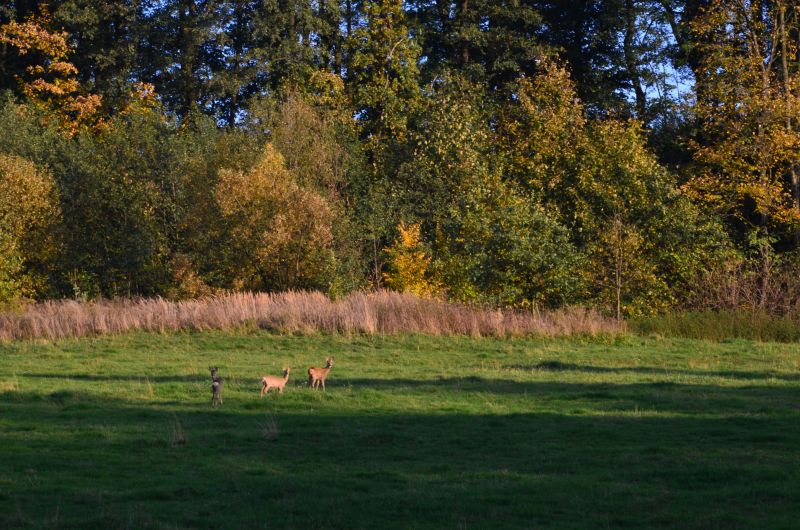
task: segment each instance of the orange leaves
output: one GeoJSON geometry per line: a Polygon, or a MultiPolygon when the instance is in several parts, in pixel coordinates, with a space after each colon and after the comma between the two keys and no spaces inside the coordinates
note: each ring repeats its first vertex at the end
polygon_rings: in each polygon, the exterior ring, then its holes
{"type": "Polygon", "coordinates": [[[18,78],[23,94],[36,104],[56,114],[63,131],[70,135],[74,134],[83,126],[97,126],[102,123],[97,114],[102,102],[100,95],[83,94],[76,76],[78,72],[74,65],[66,60],[71,50],[66,32],[48,29],[51,21],[47,8],[44,3],[40,8],[41,14],[37,17],[32,15],[23,23],[12,21],[0,27],[0,44],[6,44],[15,48],[21,57],[29,56],[34,62],[26,67],[27,78],[18,78]]]}
{"type": "Polygon", "coordinates": [[[20,55],[25,55],[32,51],[37,52],[54,60],[64,59],[70,50],[67,40],[68,34],[63,31],[58,32],[48,31],[45,27],[50,21],[49,15],[46,10],[38,17],[31,16],[23,23],[12,21],[0,27],[0,43],[9,44],[17,48],[20,55]]]}

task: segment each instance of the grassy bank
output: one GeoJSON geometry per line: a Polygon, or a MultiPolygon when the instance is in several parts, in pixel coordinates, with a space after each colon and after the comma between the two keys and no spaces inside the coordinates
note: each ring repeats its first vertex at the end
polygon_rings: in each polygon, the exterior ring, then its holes
{"type": "Polygon", "coordinates": [[[758,312],[710,311],[676,312],[650,317],[645,317],[631,320],[628,324],[629,330],[633,333],[645,336],[654,335],[665,337],[678,337],[721,341],[729,339],[745,339],[757,341],[796,342],[800,341],[800,319],[792,315],[778,315],[758,312]]]}
{"type": "Polygon", "coordinates": [[[135,334],[55,342],[14,342],[0,345],[0,527],[117,528],[532,528],[795,528],[800,494],[800,345],[628,338],[615,340],[511,340],[418,336],[286,336],[257,331],[211,333],[135,334]],[[306,366],[321,364],[329,354],[336,358],[325,395],[301,386],[306,366]],[[259,376],[291,365],[293,374],[284,394],[259,399],[259,376]],[[225,382],[222,407],[211,410],[208,365],[218,365],[225,382]]]}

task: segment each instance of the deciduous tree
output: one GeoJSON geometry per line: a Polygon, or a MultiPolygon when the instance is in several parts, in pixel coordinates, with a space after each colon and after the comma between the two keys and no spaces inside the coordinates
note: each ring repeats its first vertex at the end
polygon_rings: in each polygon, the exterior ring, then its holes
{"type": "Polygon", "coordinates": [[[97,123],[101,96],[86,93],[79,83],[75,66],[67,60],[71,51],[67,32],[49,29],[52,21],[46,5],[42,5],[38,15],[31,14],[24,22],[10,21],[0,27],[0,43],[13,47],[21,57],[30,57],[24,74],[18,74],[21,92],[33,102],[55,113],[59,118],[61,125],[68,133],[73,134],[83,125],[97,123]]]}
{"type": "Polygon", "coordinates": [[[58,192],[50,172],[38,168],[31,162],[20,157],[0,154],[0,305],[24,297],[39,297],[50,293],[53,269],[59,248],[58,231],[61,223],[58,192]]]}
{"type": "Polygon", "coordinates": [[[250,170],[222,170],[215,191],[215,197],[230,233],[230,248],[226,250],[229,260],[233,287],[255,289],[280,290],[295,288],[326,288],[335,267],[332,230],[333,213],[327,201],[320,195],[298,185],[290,172],[286,169],[283,156],[269,143],[260,159],[250,170]]]}
{"type": "Polygon", "coordinates": [[[693,28],[696,34],[712,34],[715,38],[702,44],[702,75],[698,80],[698,98],[693,109],[702,127],[702,137],[695,142],[696,171],[687,189],[702,203],[734,217],[751,233],[781,237],[797,245],[800,228],[800,130],[796,121],[800,108],[800,79],[796,65],[800,21],[795,3],[782,1],[750,2],[742,0],[718,0],[711,3],[705,16],[696,20],[693,28]]]}

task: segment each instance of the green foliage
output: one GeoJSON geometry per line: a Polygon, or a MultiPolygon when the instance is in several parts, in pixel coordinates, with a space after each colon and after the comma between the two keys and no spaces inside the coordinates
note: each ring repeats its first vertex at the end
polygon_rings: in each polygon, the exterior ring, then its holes
{"type": "Polygon", "coordinates": [[[569,238],[589,260],[583,275],[588,282],[590,298],[619,317],[663,310],[672,306],[690,281],[692,272],[719,259],[727,244],[727,238],[715,220],[701,214],[680,191],[675,177],[662,167],[647,148],[643,131],[638,123],[617,120],[587,121],[567,72],[560,67],[545,62],[541,76],[519,83],[518,103],[506,105],[501,131],[505,146],[505,156],[515,180],[543,198],[543,202],[554,210],[569,229],[569,238]]]}
{"type": "Polygon", "coordinates": [[[317,288],[335,296],[366,285],[434,283],[438,293],[461,301],[516,307],[586,304],[621,317],[666,311],[698,299],[700,279],[731,257],[759,254],[760,269],[750,275],[767,286],[771,266],[800,243],[796,222],[800,193],[795,137],[797,17],[794,5],[778,2],[764,7],[726,2],[605,0],[584,5],[512,0],[195,1],[126,1],[60,0],[52,3],[16,2],[0,7],[0,87],[11,89],[0,110],[0,153],[23,158],[51,176],[60,207],[60,229],[32,237],[51,249],[46,260],[9,235],[3,236],[3,289],[36,297],[150,295],[186,298],[231,289],[317,288]],[[398,283],[396,228],[402,220],[420,225],[414,252],[425,251],[424,267],[398,283]],[[675,106],[679,90],[696,92],[693,108],[675,106]],[[696,155],[693,167],[676,152],[692,145],[696,155]],[[661,145],[661,160],[647,147],[661,145]],[[695,84],[679,79],[694,74],[695,84]]]}
{"type": "Polygon", "coordinates": [[[452,208],[463,196],[472,192],[472,188],[496,171],[496,158],[492,153],[492,132],[489,126],[490,112],[486,107],[487,94],[477,85],[473,84],[458,76],[452,75],[443,78],[426,96],[415,120],[416,124],[410,139],[411,152],[404,164],[400,167],[397,177],[403,189],[404,201],[416,216],[426,219],[433,225],[439,225],[451,215],[452,208]]]}
{"type": "MultiPolygon", "coordinates": [[[[623,42],[626,29],[626,15],[625,2],[621,0],[600,0],[593,2],[558,2],[535,0],[530,3],[542,19],[542,24],[549,29],[541,33],[541,43],[547,45],[557,53],[562,61],[570,65],[575,80],[578,97],[594,111],[627,111],[631,104],[625,99],[630,93],[632,80],[626,69],[623,42]],[[628,94],[619,89],[622,82],[627,84],[628,94]]],[[[636,40],[641,44],[650,39],[653,30],[664,29],[657,21],[650,21],[650,27],[636,33],[636,40]]],[[[645,2],[637,1],[632,3],[644,12],[659,12],[658,2],[645,6],[645,2]]],[[[639,68],[647,66],[646,58],[643,54],[635,58],[639,68]]]]}
{"type": "Polygon", "coordinates": [[[198,173],[214,175],[222,161],[229,165],[248,154],[246,145],[233,143],[212,124],[210,130],[201,126],[177,129],[155,110],[143,108],[113,118],[101,132],[66,138],[52,127],[42,127],[40,112],[34,108],[8,103],[0,112],[0,123],[18,132],[0,139],[0,150],[29,158],[38,165],[52,170],[60,194],[63,219],[63,246],[51,278],[50,291],[66,297],[78,292],[109,296],[133,294],[163,294],[171,287],[173,262],[178,254],[189,255],[193,263],[202,264],[195,256],[204,256],[209,247],[198,243],[197,233],[210,230],[216,220],[210,216],[200,218],[197,212],[209,204],[207,187],[201,192],[188,184],[199,182],[198,173]],[[228,152],[223,152],[225,141],[228,145],[228,152]]]}
{"type": "Polygon", "coordinates": [[[612,301],[617,304],[617,314],[634,315],[662,311],[669,308],[689,285],[692,273],[721,259],[728,248],[728,240],[721,228],[713,219],[703,215],[679,190],[673,177],[657,163],[654,156],[645,148],[643,134],[637,123],[609,122],[594,124],[590,130],[590,141],[583,153],[578,195],[574,196],[576,227],[584,234],[593,234],[597,238],[582,241],[593,260],[596,274],[592,280],[600,298],[610,305],[612,301]]]}
{"type": "Polygon", "coordinates": [[[65,220],[68,225],[72,262],[80,269],[96,274],[100,280],[100,292],[111,295],[138,293],[162,293],[169,281],[168,261],[175,246],[180,215],[178,142],[173,128],[154,112],[115,118],[107,131],[100,135],[84,135],[79,140],[72,164],[80,179],[64,183],[65,220]]]}
{"type": "Polygon", "coordinates": [[[387,142],[402,140],[408,126],[408,117],[415,107],[419,96],[418,71],[419,46],[411,37],[405,19],[402,0],[366,0],[364,6],[365,25],[354,32],[349,41],[350,57],[348,66],[351,97],[365,136],[371,139],[371,146],[374,151],[382,150],[387,142]]]}
{"type": "Polygon", "coordinates": [[[471,80],[492,90],[504,88],[508,84],[512,84],[520,75],[529,74],[535,71],[536,60],[549,50],[538,38],[542,31],[541,18],[537,9],[526,2],[515,0],[441,0],[434,2],[415,0],[406,3],[426,61],[421,66],[426,79],[436,78],[443,71],[456,69],[471,80]]]}
{"type": "Polygon", "coordinates": [[[416,217],[428,220],[430,237],[433,242],[435,272],[442,278],[449,294],[459,300],[491,303],[495,305],[556,305],[574,300],[581,283],[581,278],[569,273],[579,260],[563,229],[538,204],[535,196],[526,194],[502,177],[505,166],[494,152],[494,135],[490,126],[491,108],[485,104],[485,96],[476,85],[455,77],[444,80],[430,95],[420,115],[418,129],[415,133],[413,154],[400,173],[416,217]]]}
{"type": "Polygon", "coordinates": [[[558,306],[576,301],[582,287],[583,279],[574,272],[580,269],[582,259],[569,240],[566,230],[556,222],[532,199],[496,177],[490,177],[462,196],[452,209],[450,220],[443,223],[437,234],[436,246],[439,251],[438,267],[453,297],[461,300],[487,303],[497,306],[558,306]]]}
{"type": "Polygon", "coordinates": [[[518,84],[516,101],[506,105],[501,116],[499,141],[503,146],[507,161],[509,175],[522,185],[536,191],[545,201],[557,201],[563,198],[564,188],[570,186],[570,179],[574,178],[581,149],[586,140],[586,121],[584,109],[577,99],[575,85],[567,69],[547,60],[542,65],[540,74],[532,78],[521,79],[518,84]]]}

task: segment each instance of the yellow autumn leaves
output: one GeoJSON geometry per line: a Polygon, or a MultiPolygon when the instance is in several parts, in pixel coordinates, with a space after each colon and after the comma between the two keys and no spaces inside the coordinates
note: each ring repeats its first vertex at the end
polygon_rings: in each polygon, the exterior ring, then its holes
{"type": "Polygon", "coordinates": [[[57,191],[50,173],[36,167],[34,163],[19,157],[0,154],[0,305],[19,296],[32,296],[44,286],[48,258],[54,253],[54,231],[60,223],[60,211],[57,191]]]}
{"type": "Polygon", "coordinates": [[[431,259],[424,251],[419,223],[407,224],[402,222],[397,226],[398,234],[392,246],[385,249],[389,264],[389,270],[383,273],[384,283],[391,289],[403,292],[408,292],[420,296],[429,296],[434,295],[441,291],[441,286],[434,280],[429,278],[428,271],[431,259]]]}
{"type": "Polygon", "coordinates": [[[222,169],[214,194],[231,239],[231,262],[236,264],[236,284],[243,289],[277,288],[294,285],[313,284],[316,277],[330,267],[334,258],[332,249],[334,212],[324,197],[312,190],[300,186],[290,171],[286,169],[283,155],[268,143],[259,161],[249,171],[222,169]]]}

